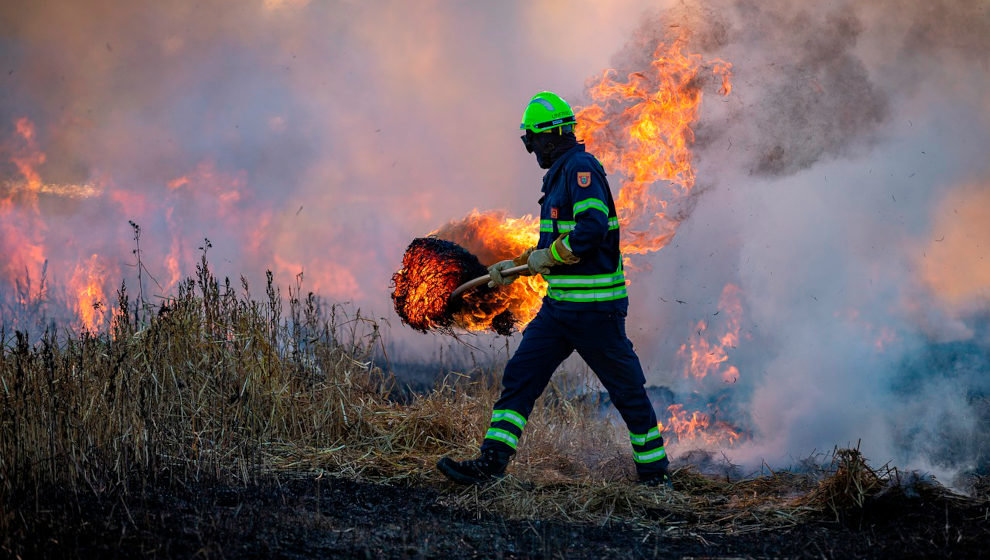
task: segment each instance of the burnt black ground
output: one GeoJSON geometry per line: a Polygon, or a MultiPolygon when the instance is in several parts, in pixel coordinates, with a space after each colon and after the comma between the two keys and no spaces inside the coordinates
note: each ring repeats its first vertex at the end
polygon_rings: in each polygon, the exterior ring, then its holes
{"type": "Polygon", "coordinates": [[[761,558],[771,557],[816,558],[980,558],[990,556],[990,514],[985,503],[907,497],[900,493],[890,494],[844,524],[822,520],[789,529],[741,535],[702,534],[674,537],[664,536],[664,528],[646,529],[615,522],[604,527],[544,521],[518,521],[438,506],[442,490],[378,485],[345,479],[272,480],[262,485],[235,487],[212,484],[132,487],[125,498],[82,496],[51,490],[23,498],[7,512],[11,530],[3,538],[3,555],[25,558],[315,558],[674,558],[687,556],[761,558]]]}

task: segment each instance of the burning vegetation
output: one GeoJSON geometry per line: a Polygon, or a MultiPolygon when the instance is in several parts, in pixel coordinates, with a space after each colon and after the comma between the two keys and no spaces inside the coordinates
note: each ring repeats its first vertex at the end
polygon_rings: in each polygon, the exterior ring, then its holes
{"type": "Polygon", "coordinates": [[[449,331],[452,326],[483,328],[487,327],[499,334],[509,335],[515,322],[511,311],[506,308],[504,295],[484,285],[471,292],[466,293],[455,298],[451,297],[457,287],[470,280],[487,274],[487,270],[474,255],[453,242],[435,238],[429,237],[414,239],[404,254],[402,268],[392,276],[393,289],[392,298],[397,313],[404,323],[421,332],[432,330],[449,331]]]}
{"type": "MultiPolygon", "coordinates": [[[[725,96],[731,92],[731,64],[719,59],[706,61],[699,55],[687,53],[684,39],[657,45],[649,68],[629,74],[623,82],[610,70],[603,73],[587,90],[594,103],[578,110],[576,133],[609,172],[620,176],[621,186],[616,204],[622,230],[621,247],[628,264],[629,256],[660,251],[673,237],[683,218],[666,210],[690,196],[696,181],[691,145],[706,86],[725,96]]],[[[393,276],[393,302],[401,319],[418,331],[461,329],[472,331],[489,330],[508,335],[516,324],[522,329],[539,310],[546,285],[540,276],[522,278],[503,290],[478,289],[453,302],[446,297],[461,283],[486,272],[483,265],[514,257],[538,241],[538,221],[531,217],[513,218],[502,213],[474,211],[463,219],[450,222],[430,235],[455,242],[468,250],[456,250],[436,241],[415,240],[404,254],[402,269],[393,276]]],[[[740,377],[739,369],[729,363],[729,352],[739,344],[742,294],[738,286],[727,284],[718,307],[722,317],[719,332],[709,332],[706,320],[699,321],[677,355],[685,363],[683,376],[701,388],[711,388],[713,383],[734,384],[740,377]]],[[[745,431],[719,419],[718,403],[709,403],[704,410],[689,410],[677,403],[667,406],[667,416],[659,423],[668,440],[710,446],[733,446],[748,437],[745,431]]]]}
{"type": "MultiPolygon", "coordinates": [[[[198,278],[181,281],[179,292],[147,323],[126,312],[113,316],[113,333],[75,335],[64,345],[47,335],[35,345],[21,332],[11,340],[0,330],[0,385],[5,405],[0,413],[0,501],[10,514],[0,516],[0,550],[14,557],[148,556],[151,550],[170,556],[214,552],[229,557],[253,556],[260,549],[276,555],[406,556],[413,550],[424,556],[474,557],[489,555],[493,546],[542,551],[546,545],[577,559],[613,555],[645,557],[672,550],[695,554],[777,554],[802,557],[809,542],[838,556],[853,556],[866,549],[891,558],[905,549],[923,555],[973,555],[990,537],[985,520],[987,496],[964,497],[890,469],[872,470],[857,452],[837,451],[835,464],[813,456],[803,472],[768,472],[748,478],[708,455],[691,459],[719,477],[675,463],[673,490],[635,486],[627,441],[609,421],[595,414],[599,402],[573,397],[554,385],[533,411],[520,452],[504,480],[486,487],[463,490],[441,482],[433,466],[442,453],[474,454],[498,391],[485,371],[398,402],[389,391],[398,381],[371,364],[379,330],[372,322],[293,291],[285,312],[275,286],[267,285],[268,300],[258,301],[213,276],[204,260],[198,278]],[[536,520],[544,540],[504,542],[507,524],[523,535],[536,520]],[[494,540],[465,541],[464,534],[492,533],[494,540]],[[597,530],[602,542],[569,537],[597,530]],[[396,517],[395,511],[417,509],[418,515],[396,517]]],[[[118,294],[117,309],[131,309],[125,293],[118,294]]]]}

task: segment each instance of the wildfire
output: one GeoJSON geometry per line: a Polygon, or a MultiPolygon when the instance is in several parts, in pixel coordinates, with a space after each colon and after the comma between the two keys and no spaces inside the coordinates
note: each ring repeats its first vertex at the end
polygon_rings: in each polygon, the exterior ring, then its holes
{"type": "Polygon", "coordinates": [[[44,233],[46,224],[41,220],[38,205],[38,192],[41,188],[42,182],[35,168],[46,162],[46,155],[39,150],[36,142],[34,125],[26,117],[15,121],[16,139],[5,151],[10,150],[9,160],[23,178],[23,182],[16,187],[10,182],[0,198],[0,247],[3,251],[3,261],[0,267],[5,282],[9,285],[17,285],[23,280],[40,275],[45,263],[44,233]]]}
{"type": "Polygon", "coordinates": [[[720,60],[704,61],[700,55],[684,54],[685,40],[679,39],[670,44],[659,44],[655,50],[650,69],[629,74],[625,82],[616,81],[614,69],[605,71],[596,85],[588,89],[595,103],[577,112],[578,132],[590,151],[597,156],[607,170],[621,174],[623,181],[616,203],[620,223],[623,228],[622,251],[628,255],[658,251],[672,239],[680,220],[665,213],[669,202],[653,185],[666,180],[673,187],[668,196],[673,200],[686,197],[695,185],[695,174],[690,146],[694,140],[693,125],[697,120],[703,95],[703,73],[707,70],[720,81],[720,94],[727,95],[731,90],[731,64],[720,60]]]}
{"type": "Polygon", "coordinates": [[[687,412],[681,404],[675,404],[668,407],[667,411],[670,415],[665,426],[662,422],[658,423],[659,430],[667,435],[673,434],[678,442],[702,444],[710,446],[730,446],[738,442],[743,435],[741,431],[726,422],[715,419],[717,408],[713,414],[697,411],[687,412]]]}
{"type": "MultiPolygon", "coordinates": [[[[0,250],[3,256],[0,273],[0,295],[10,286],[15,286],[15,299],[22,311],[45,303],[49,292],[42,281],[48,269],[50,250],[46,243],[45,234],[48,229],[42,215],[39,200],[41,196],[75,199],[93,198],[102,194],[101,188],[92,184],[75,185],[50,183],[43,180],[40,168],[47,160],[46,154],[39,148],[34,124],[28,118],[20,118],[15,123],[15,137],[3,146],[5,152],[9,152],[7,158],[16,168],[21,180],[7,180],[1,183],[0,198],[0,250]],[[29,286],[36,280],[38,284],[37,292],[29,286]]],[[[82,329],[95,331],[104,326],[107,300],[105,291],[106,267],[96,253],[77,262],[60,262],[52,268],[56,271],[73,270],[68,285],[68,305],[82,329]]]]}
{"type": "Polygon", "coordinates": [[[483,286],[452,301],[451,296],[457,287],[468,280],[484,275],[487,271],[474,255],[455,243],[433,237],[415,239],[408,248],[403,259],[403,267],[393,275],[393,301],[397,313],[403,321],[415,329],[425,332],[432,329],[444,330],[456,325],[467,329],[478,330],[490,328],[501,334],[509,334],[515,322],[512,312],[508,309],[508,297],[504,292],[483,286]]]}
{"type": "MultiPolygon", "coordinates": [[[[706,62],[698,55],[685,54],[683,40],[660,45],[654,51],[654,60],[647,71],[630,74],[625,83],[614,79],[615,71],[606,71],[589,93],[596,103],[577,112],[577,129],[582,139],[608,170],[624,177],[616,204],[622,228],[622,251],[628,255],[660,250],[673,236],[680,221],[665,215],[668,201],[652,186],[666,180],[676,187],[669,196],[676,200],[688,195],[696,182],[690,146],[694,138],[692,128],[698,117],[703,93],[701,74],[707,70],[720,81],[720,93],[726,96],[731,90],[731,64],[718,60],[706,62]]],[[[476,210],[461,220],[451,222],[430,235],[458,243],[476,256],[486,265],[519,255],[538,241],[538,221],[532,217],[512,218],[498,212],[481,213],[476,210]]],[[[527,324],[538,311],[547,284],[540,277],[526,277],[501,290],[497,299],[505,304],[491,309],[487,306],[468,307],[457,317],[456,324],[468,330],[488,329],[495,314],[509,310],[520,326],[527,324]]]]}
{"type": "Polygon", "coordinates": [[[682,344],[677,355],[688,362],[684,372],[685,378],[704,379],[710,376],[719,378],[726,383],[735,383],[739,377],[739,371],[735,366],[727,365],[728,357],[727,350],[737,346],[739,341],[740,321],[742,312],[741,299],[741,290],[733,284],[728,284],[723,288],[718,307],[718,313],[722,318],[719,329],[721,334],[716,336],[715,342],[709,342],[705,337],[708,332],[708,324],[703,320],[699,321],[688,343],[682,344]]]}
{"type": "MultiPolygon", "coordinates": [[[[476,255],[482,263],[489,264],[519,256],[538,242],[538,220],[528,215],[521,218],[510,218],[500,212],[481,213],[476,210],[462,220],[452,221],[431,234],[439,238],[454,242],[476,255]]],[[[510,310],[514,321],[521,325],[528,324],[537,313],[546,290],[546,283],[541,276],[523,276],[508,286],[498,290],[498,305],[491,309],[485,306],[466,307],[458,317],[458,324],[468,330],[484,330],[491,324],[495,314],[510,310]]],[[[477,295],[469,294],[464,297],[469,301],[477,295]]]]}
{"type": "MultiPolygon", "coordinates": [[[[734,384],[740,377],[739,369],[728,363],[728,351],[737,347],[740,339],[740,322],[742,315],[741,290],[733,284],[727,284],[722,291],[716,315],[720,317],[719,328],[713,332],[708,322],[699,321],[688,342],[679,347],[678,356],[685,362],[684,377],[698,384],[725,383],[734,384]]],[[[741,430],[724,421],[716,420],[719,410],[717,405],[710,404],[707,412],[699,410],[687,411],[683,405],[675,404],[667,408],[669,416],[665,424],[660,422],[660,429],[679,442],[691,442],[704,445],[731,446],[746,436],[741,430]]]]}
{"type": "Polygon", "coordinates": [[[70,288],[76,296],[75,310],[80,320],[83,329],[95,332],[104,326],[107,306],[107,299],[103,289],[106,273],[105,269],[100,260],[99,255],[94,254],[88,259],[78,264],[70,281],[70,288]]]}

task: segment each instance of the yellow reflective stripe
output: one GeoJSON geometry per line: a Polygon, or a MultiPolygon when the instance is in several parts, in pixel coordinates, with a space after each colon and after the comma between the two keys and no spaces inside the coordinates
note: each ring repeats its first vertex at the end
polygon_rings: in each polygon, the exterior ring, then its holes
{"type": "Polygon", "coordinates": [[[486,434],[485,438],[500,441],[507,444],[514,449],[517,449],[518,443],[518,438],[513,434],[507,431],[495,428],[490,428],[486,434]]]}
{"type": "Polygon", "coordinates": [[[646,433],[641,435],[629,433],[630,437],[632,443],[636,445],[643,445],[647,442],[661,437],[660,430],[656,427],[654,427],[646,433]]]}
{"type": "MultiPolygon", "coordinates": [[[[557,223],[558,231],[562,233],[573,231],[576,226],[576,222],[572,221],[558,221],[557,223]]],[[[608,219],[608,230],[619,230],[619,222],[616,216],[608,219]]],[[[552,229],[543,230],[541,225],[541,231],[552,231],[552,229]]]]}
{"type": "Polygon", "coordinates": [[[524,429],[527,422],[526,418],[514,411],[506,409],[502,409],[498,410],[493,410],[492,423],[503,420],[515,424],[520,430],[524,429]]]}
{"type": "Polygon", "coordinates": [[[588,198],[573,205],[573,215],[576,217],[579,213],[592,208],[600,210],[608,217],[609,213],[609,210],[606,204],[601,200],[593,198],[588,198]]]}
{"type": "Polygon", "coordinates": [[[634,451],[634,460],[639,463],[649,463],[661,460],[666,457],[665,449],[662,446],[661,448],[647,452],[639,453],[634,451]]]}
{"type": "Polygon", "coordinates": [[[552,243],[550,247],[552,256],[559,262],[563,262],[563,260],[558,253],[557,249],[556,248],[556,243],[552,243]]]}
{"type": "Polygon", "coordinates": [[[553,231],[553,220],[540,220],[540,232],[548,232],[553,231]]]}
{"type": "Polygon", "coordinates": [[[562,240],[562,244],[565,246],[567,250],[572,252],[573,254],[573,250],[571,248],[569,241],[569,236],[565,236],[562,240]]]}
{"type": "Polygon", "coordinates": [[[608,301],[627,297],[627,292],[624,286],[620,289],[603,291],[566,291],[549,289],[547,295],[552,299],[560,301],[578,302],[595,301],[608,301]]]}
{"type": "Polygon", "coordinates": [[[624,284],[625,280],[623,271],[612,275],[597,275],[585,277],[568,277],[564,278],[549,276],[544,277],[551,287],[565,289],[583,287],[602,287],[620,283],[624,284]]]}

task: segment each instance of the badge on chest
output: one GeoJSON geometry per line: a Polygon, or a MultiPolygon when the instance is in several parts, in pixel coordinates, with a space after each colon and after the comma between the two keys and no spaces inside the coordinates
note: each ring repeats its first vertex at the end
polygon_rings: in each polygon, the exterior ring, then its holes
{"type": "Polygon", "coordinates": [[[559,208],[553,207],[552,206],[550,213],[551,219],[558,219],[559,214],[558,209],[559,208]]]}

